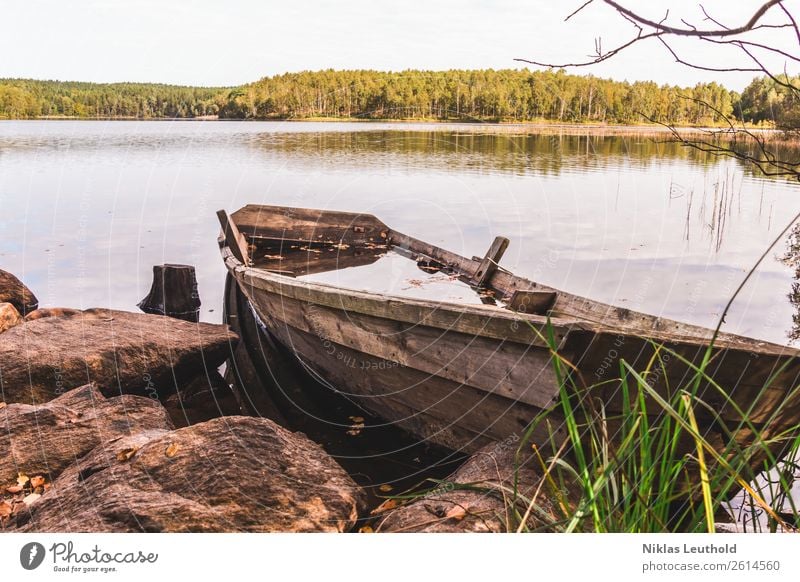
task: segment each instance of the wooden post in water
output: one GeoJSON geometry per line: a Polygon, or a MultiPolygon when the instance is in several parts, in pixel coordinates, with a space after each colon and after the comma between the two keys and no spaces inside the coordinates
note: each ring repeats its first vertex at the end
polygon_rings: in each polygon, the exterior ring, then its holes
{"type": "Polygon", "coordinates": [[[194,267],[190,265],[166,264],[153,266],[153,281],[149,294],[138,303],[139,308],[145,313],[169,316],[188,321],[195,322],[199,321],[199,310],[201,303],[197,289],[197,281],[194,267]]]}

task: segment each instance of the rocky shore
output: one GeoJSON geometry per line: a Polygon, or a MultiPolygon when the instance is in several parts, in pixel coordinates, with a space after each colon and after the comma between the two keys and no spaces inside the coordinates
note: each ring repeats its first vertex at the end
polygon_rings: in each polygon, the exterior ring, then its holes
{"type": "Polygon", "coordinates": [[[188,322],[166,316],[101,309],[39,309],[35,295],[15,276],[0,269],[0,528],[4,531],[78,532],[279,531],[350,531],[364,510],[364,491],[318,444],[267,419],[241,416],[218,370],[235,348],[239,338],[227,326],[188,322]]]}

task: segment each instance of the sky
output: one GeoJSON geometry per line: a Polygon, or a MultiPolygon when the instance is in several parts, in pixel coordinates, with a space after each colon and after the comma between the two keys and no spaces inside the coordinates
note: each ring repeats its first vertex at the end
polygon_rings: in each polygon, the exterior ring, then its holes
{"type": "MultiPolygon", "coordinates": [[[[595,37],[601,36],[604,49],[631,37],[633,28],[598,0],[565,24],[564,18],[584,0],[404,0],[400,2],[349,0],[79,0],[0,0],[0,76],[101,82],[128,81],[213,86],[234,86],[276,74],[303,70],[367,68],[381,70],[475,68],[521,68],[515,57],[558,63],[584,57],[594,50],[595,37]]],[[[602,65],[571,71],[622,80],[648,80],[685,86],[714,79],[733,89],[741,89],[754,77],[753,73],[710,73],[679,66],[655,41],[649,41],[602,65]]],[[[686,16],[699,23],[702,17],[697,1],[629,0],[626,5],[660,21],[669,5],[673,21],[686,16]]],[[[747,21],[761,2],[757,0],[707,0],[703,6],[728,27],[747,21]]],[[[699,61],[741,65],[742,55],[716,52],[695,43],[680,47],[699,61]]],[[[769,41],[792,47],[790,38],[773,34],[769,41]]]]}

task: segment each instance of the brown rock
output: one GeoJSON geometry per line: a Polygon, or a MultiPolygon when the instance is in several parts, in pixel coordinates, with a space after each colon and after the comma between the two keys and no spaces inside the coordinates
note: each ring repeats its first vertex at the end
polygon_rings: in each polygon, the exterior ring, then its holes
{"type": "Polygon", "coordinates": [[[191,532],[345,531],[351,529],[363,504],[364,493],[341,468],[317,445],[302,435],[289,432],[267,419],[247,417],[226,417],[174,431],[151,431],[105,443],[64,471],[47,492],[26,511],[17,514],[11,526],[27,532],[191,532]]]}
{"type": "Polygon", "coordinates": [[[52,480],[68,466],[103,442],[116,438],[152,429],[172,429],[172,424],[162,406],[152,399],[127,395],[106,399],[95,386],[88,385],[70,391],[47,403],[39,405],[11,404],[0,409],[0,487],[14,483],[19,473],[30,475],[46,475],[52,480]]]}
{"type": "Polygon", "coordinates": [[[0,269],[0,302],[7,302],[12,304],[20,314],[24,315],[34,310],[38,307],[38,301],[34,294],[14,275],[0,269]]]}
{"type": "Polygon", "coordinates": [[[47,317],[77,315],[83,313],[82,310],[70,308],[41,308],[29,313],[24,317],[25,321],[32,321],[47,317]]]}
{"type": "Polygon", "coordinates": [[[186,322],[162,316],[98,309],[92,309],[77,315],[49,317],[26,322],[0,334],[0,375],[3,379],[4,401],[9,402],[42,403],[71,388],[94,382],[107,396],[128,393],[149,396],[163,396],[175,391],[176,386],[217,368],[226,358],[237,341],[237,337],[227,326],[186,322]]]}
{"type": "Polygon", "coordinates": [[[5,302],[7,303],[0,303],[0,333],[1,333],[23,322],[23,319],[15,307],[11,303],[5,302]]]}
{"type": "Polygon", "coordinates": [[[162,401],[172,421],[177,428],[192,425],[222,416],[233,416],[242,414],[241,408],[231,388],[215,369],[208,374],[199,376],[162,401]]]}
{"type": "MultiPolygon", "coordinates": [[[[515,460],[520,439],[512,437],[505,441],[487,446],[477,452],[433,491],[398,508],[393,500],[385,512],[377,511],[378,521],[375,530],[381,532],[500,532],[515,531],[528,507],[528,502],[540,488],[535,507],[525,522],[529,531],[554,531],[552,524],[563,518],[554,501],[555,493],[546,482],[541,488],[543,471],[537,461],[527,456],[521,464],[515,460]],[[518,497],[514,499],[515,476],[517,480],[518,497]]],[[[558,492],[566,498],[570,497],[566,493],[558,492]]]]}

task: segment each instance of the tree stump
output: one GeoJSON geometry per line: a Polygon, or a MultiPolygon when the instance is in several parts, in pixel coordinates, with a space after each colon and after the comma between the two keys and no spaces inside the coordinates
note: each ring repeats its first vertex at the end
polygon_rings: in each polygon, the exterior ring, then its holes
{"type": "Polygon", "coordinates": [[[199,310],[201,303],[197,289],[197,282],[194,267],[189,265],[166,264],[153,266],[153,282],[149,294],[139,302],[138,307],[144,312],[150,314],[164,315],[196,323],[199,319],[199,310]]]}

